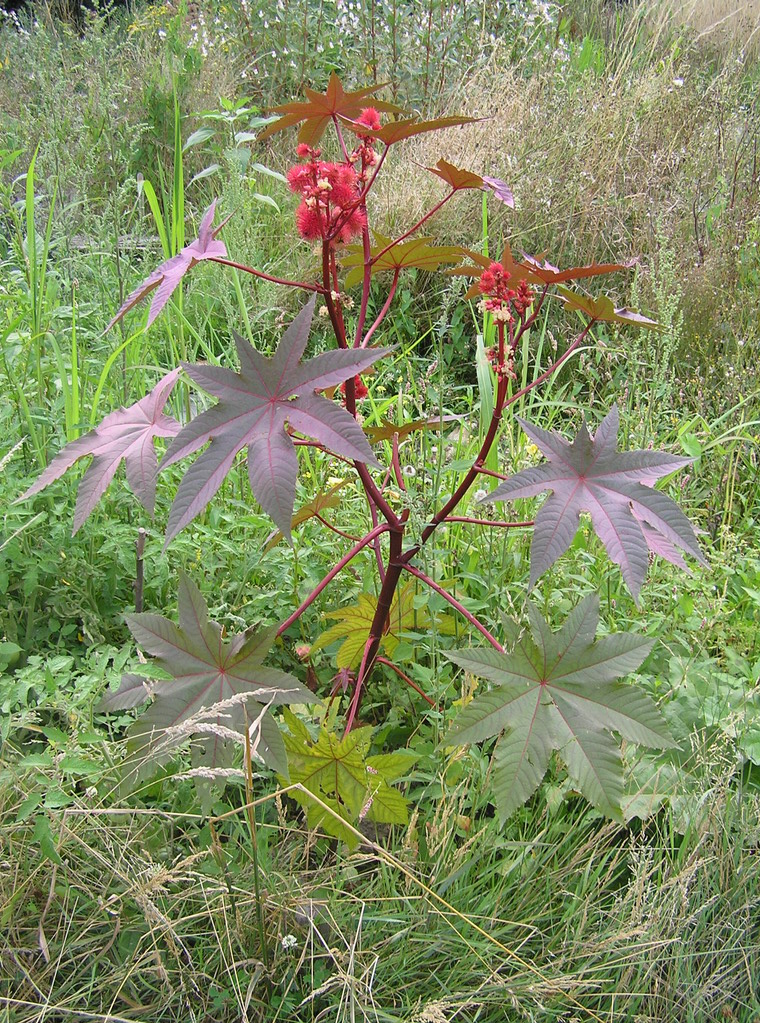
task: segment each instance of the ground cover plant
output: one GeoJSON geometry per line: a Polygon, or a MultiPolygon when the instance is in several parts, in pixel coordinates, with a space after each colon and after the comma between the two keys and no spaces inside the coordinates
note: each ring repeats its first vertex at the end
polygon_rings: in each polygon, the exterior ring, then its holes
{"type": "MultiPolygon", "coordinates": [[[[235,1019],[755,1019],[757,1004],[757,594],[752,390],[708,388],[717,359],[691,387],[697,352],[682,358],[690,323],[676,239],[660,233],[656,286],[628,262],[632,249],[583,249],[583,234],[547,225],[545,246],[567,270],[524,252],[544,248],[544,232],[524,229],[536,206],[508,165],[470,163],[465,140],[489,122],[452,123],[451,108],[408,116],[375,103],[399,104],[406,87],[373,93],[371,73],[284,110],[245,162],[236,136],[268,127],[249,100],[188,99],[187,82],[212,52],[185,62],[169,101],[166,170],[151,169],[131,213],[114,197],[119,219],[143,239],[158,227],[162,248],[122,249],[118,275],[101,256],[64,254],[65,219],[42,172],[49,154],[15,158],[30,173],[9,187],[6,274],[4,371],[13,401],[4,420],[14,432],[0,476],[8,505],[2,546],[1,757],[0,1009],[10,1018],[235,1019]],[[220,133],[207,156],[185,111],[226,110],[234,137],[228,163],[220,133]],[[294,165],[294,134],[320,107],[327,128],[294,165]],[[661,328],[628,308],[631,279],[638,307],[655,312],[661,328]],[[699,541],[668,491],[703,529],[699,541]],[[80,283],[66,295],[72,266],[80,283]]],[[[595,73],[604,42],[567,37],[569,90],[595,73]]],[[[740,250],[746,302],[752,267],[748,244],[740,250]]],[[[174,21],[164,45],[171,54],[187,29],[174,21]]],[[[468,96],[467,116],[489,112],[468,96]]]]}

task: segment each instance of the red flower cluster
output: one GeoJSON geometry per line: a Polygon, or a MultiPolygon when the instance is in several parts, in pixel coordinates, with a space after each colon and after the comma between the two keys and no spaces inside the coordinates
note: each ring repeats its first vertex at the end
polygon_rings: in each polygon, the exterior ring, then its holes
{"type": "MultiPolygon", "coordinates": [[[[355,400],[359,401],[367,397],[369,392],[367,387],[360,376],[356,375],[354,379],[355,400]]],[[[340,386],[340,391],[344,398],[346,394],[346,382],[344,381],[340,386]]]]}
{"type": "Polygon", "coordinates": [[[356,172],[350,164],[327,163],[319,159],[320,151],[301,143],[297,150],[299,157],[308,158],[309,162],[292,167],[286,176],[292,191],[304,197],[296,212],[297,229],[302,237],[309,240],[320,239],[348,242],[359,233],[366,224],[366,214],[359,206],[360,197],[359,184],[356,172]]]}
{"type": "Polygon", "coordinates": [[[512,275],[499,263],[493,261],[489,267],[482,272],[478,285],[480,291],[485,297],[485,309],[492,312],[508,309],[511,302],[518,315],[523,315],[533,300],[533,293],[526,280],[520,280],[516,290],[510,287],[508,283],[512,275]]]}

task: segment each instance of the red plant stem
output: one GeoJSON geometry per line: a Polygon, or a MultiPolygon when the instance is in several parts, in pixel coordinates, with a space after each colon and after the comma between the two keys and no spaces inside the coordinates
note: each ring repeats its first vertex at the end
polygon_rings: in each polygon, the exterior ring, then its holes
{"type": "Polygon", "coordinates": [[[441,596],[477,629],[496,650],[503,653],[503,647],[483,624],[450,593],[423,572],[406,562],[402,565],[404,569],[431,588],[441,596]]]}
{"type": "Polygon", "coordinates": [[[318,512],[314,512],[314,517],[330,530],[346,539],[357,543],[361,538],[347,533],[337,527],[324,517],[318,512]]]}
{"type": "MultiPolygon", "coordinates": [[[[329,242],[323,240],[322,247],[322,261],[323,293],[334,334],[339,348],[344,349],[348,348],[344,323],[340,306],[336,304],[332,296],[332,289],[331,285],[332,271],[329,242]]],[[[351,414],[355,416],[355,405],[353,401],[353,388],[351,388],[351,395],[352,403],[349,405],[349,389],[347,385],[346,398],[346,407],[351,414]]]]}
{"type": "Polygon", "coordinates": [[[370,292],[371,278],[369,263],[371,255],[371,248],[369,227],[366,223],[362,230],[362,238],[364,269],[362,288],[362,294],[355,332],[354,343],[355,348],[359,347],[365,325],[370,292]]]}
{"type": "Polygon", "coordinates": [[[449,515],[444,521],[447,523],[464,523],[502,528],[525,528],[535,526],[534,520],[522,521],[496,521],[465,516],[449,515]]]}
{"type": "Polygon", "coordinates": [[[383,515],[391,528],[396,528],[399,524],[400,520],[383,496],[372,479],[365,464],[361,462],[355,461],[354,465],[357,472],[367,493],[372,499],[376,507],[383,515]]]}
{"type": "Polygon", "coordinates": [[[505,474],[499,473],[482,466],[478,468],[478,472],[481,474],[496,478],[497,478],[503,481],[509,478],[509,476],[505,474]]]}
{"type": "Polygon", "coordinates": [[[371,258],[371,265],[378,261],[382,256],[392,248],[405,240],[417,231],[422,225],[439,211],[456,193],[457,189],[454,189],[441,200],[432,207],[425,215],[403,234],[388,244],[371,258]]]}
{"type": "Polygon", "coordinates": [[[401,561],[404,525],[408,517],[408,510],[404,511],[397,527],[389,529],[390,539],[390,549],[385,579],[382,584],[378,598],[376,608],[365,645],[356,683],[347,718],[345,734],[350,732],[356,720],[361,702],[364,685],[374,663],[386,626],[390,610],[402,571],[403,565],[401,561]]]}
{"type": "Polygon", "coordinates": [[[362,201],[366,201],[366,197],[373,186],[384,163],[388,153],[390,150],[390,146],[386,146],[382,153],[378,162],[375,167],[374,173],[362,192],[360,197],[362,201]]]}
{"type": "Polygon", "coordinates": [[[385,302],[373,324],[370,327],[361,343],[362,348],[367,347],[369,341],[386,316],[396,292],[400,271],[397,267],[385,302]]]}
{"type": "Polygon", "coordinates": [[[485,461],[498,432],[505,400],[507,387],[507,377],[502,375],[498,379],[496,399],[490,425],[475,462],[460,485],[453,493],[447,502],[433,517],[423,531],[420,538],[420,546],[426,542],[441,522],[454,510],[465,495],[477,477],[480,469],[485,461]]]}
{"type": "MultiPolygon", "coordinates": [[[[383,563],[380,541],[380,537],[376,536],[373,543],[380,581],[384,583],[385,575],[385,567],[383,563]]],[[[377,509],[372,499],[370,494],[365,491],[373,527],[376,528],[378,524],[378,518],[377,509]]],[[[386,479],[381,489],[384,489],[387,482],[390,476],[390,469],[386,474],[386,479]]]]}
{"type": "Polygon", "coordinates": [[[349,163],[349,155],[345,143],[340,123],[336,115],[333,113],[332,118],[333,123],[339,142],[345,163],[349,163]]]}
{"type": "Polygon", "coordinates": [[[402,492],[407,490],[404,480],[399,458],[399,446],[398,433],[394,433],[392,439],[392,465],[397,484],[402,492]]]}
{"type": "Polygon", "coordinates": [[[558,369],[573,353],[583,341],[596,320],[591,320],[584,329],[574,340],[560,358],[557,360],[532,382],[521,389],[511,396],[504,404],[504,410],[514,403],[520,398],[542,383],[558,369]]]}
{"type": "Polygon", "coordinates": [[[319,294],[325,294],[325,289],[321,285],[289,280],[276,277],[246,265],[221,257],[209,257],[210,260],[245,272],[275,284],[287,286],[315,292],[319,294]]]}
{"type": "Polygon", "coordinates": [[[430,706],[437,710],[439,710],[434,700],[427,695],[415,682],[391,661],[383,656],[378,655],[375,661],[390,668],[404,681],[421,696],[427,701],[430,706]]]}
{"type": "Polygon", "coordinates": [[[282,635],[302,614],[314,601],[332,580],[363,548],[374,541],[376,537],[389,530],[389,526],[384,522],[370,531],[345,555],[339,560],[296,610],[280,625],[277,631],[278,636],[282,635]]]}

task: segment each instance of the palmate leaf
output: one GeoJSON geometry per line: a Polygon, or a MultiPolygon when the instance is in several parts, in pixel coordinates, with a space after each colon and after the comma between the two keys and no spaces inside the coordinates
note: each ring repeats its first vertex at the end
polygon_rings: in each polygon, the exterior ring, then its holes
{"type": "Polygon", "coordinates": [[[390,122],[384,125],[378,130],[372,130],[359,123],[345,122],[347,127],[356,133],[362,135],[368,135],[388,146],[421,134],[476,122],[482,118],[464,116],[449,116],[427,121],[420,121],[414,118],[390,122]]]}
{"type": "Polygon", "coordinates": [[[443,180],[455,191],[467,189],[477,189],[491,192],[495,198],[509,207],[514,209],[514,198],[511,188],[501,179],[480,175],[474,172],[457,167],[444,159],[440,159],[435,167],[428,166],[426,169],[443,180]]]}
{"type": "Polygon", "coordinates": [[[273,108],[274,113],[282,115],[258,136],[261,141],[289,127],[300,124],[298,141],[313,146],[317,145],[325,131],[335,117],[352,121],[360,116],[362,109],[370,105],[379,111],[394,113],[402,109],[391,103],[369,98],[383,86],[379,85],[346,93],[338,76],[333,71],[324,95],[308,88],[304,89],[306,100],[287,103],[273,108]]]}
{"type": "Polygon", "coordinates": [[[392,439],[395,434],[400,438],[404,437],[415,431],[426,430],[445,430],[454,422],[462,422],[461,416],[451,414],[412,421],[401,424],[395,424],[386,418],[382,418],[380,423],[375,425],[364,425],[364,431],[371,444],[392,439]]]}
{"type": "MultiPolygon", "coordinates": [[[[128,756],[124,772],[129,781],[149,776],[191,734],[200,735],[201,763],[208,767],[227,766],[232,741],[224,733],[224,728],[244,735],[246,722],[254,722],[268,705],[315,702],[316,697],[293,676],[262,664],[276,635],[276,628],[250,630],[226,639],[219,625],[208,620],[208,608],[196,585],[183,572],[179,584],[179,625],[160,615],[145,613],[126,615],[127,624],[139,645],[156,659],[156,665],[172,678],[152,683],[153,702],[128,731],[128,756]]],[[[284,774],[287,770],[283,743],[276,723],[266,711],[253,746],[266,764],[284,774]]],[[[102,710],[124,705],[115,693],[105,698],[102,710]]],[[[135,685],[131,675],[118,691],[126,696],[135,685]]]]}
{"type": "Polygon", "coordinates": [[[69,443],[60,451],[34,483],[18,500],[24,500],[34,495],[59,478],[82,457],[94,456],[79,485],[75,510],[73,533],[77,532],[94,509],[111,481],[121,462],[125,460],[128,483],[149,514],[154,513],[157,467],[154,439],[174,437],[181,429],[180,424],[162,411],[180,373],[178,368],[168,374],[141,400],[127,408],[118,409],[108,415],[97,428],[69,443]]]}
{"type": "Polygon", "coordinates": [[[297,782],[320,800],[317,802],[298,790],[291,790],[290,794],[305,808],[308,827],[319,829],[344,841],[351,847],[356,847],[358,839],[351,829],[343,825],[336,815],[354,826],[363,819],[386,824],[405,824],[408,820],[407,805],[403,795],[388,784],[407,772],[418,758],[413,754],[398,750],[395,754],[368,756],[373,729],[369,727],[356,728],[341,738],[335,735],[322,724],[316,741],[312,740],[304,724],[286,709],[284,715],[290,734],[284,735],[291,784],[297,782]],[[320,803],[330,808],[332,813],[325,809],[320,803]]]}
{"type": "Polygon", "coordinates": [[[618,633],[594,641],[599,617],[599,598],[595,593],[584,599],[570,614],[558,633],[553,633],[532,603],[528,603],[532,635],[523,632],[511,653],[501,653],[491,647],[448,653],[450,660],[477,676],[495,683],[494,689],[473,699],[457,717],[445,740],[446,744],[468,744],[501,735],[493,755],[492,781],[499,818],[502,822],[535,792],[546,772],[552,752],[558,750],[574,783],[588,800],[606,814],[620,821],[624,791],[621,753],[610,732],[637,744],[665,748],[674,744],[654,703],[643,692],[614,680],[637,669],[651,650],[654,641],[634,634],[618,633]]]}
{"type": "MultiPolygon", "coordinates": [[[[516,288],[521,280],[537,288],[542,288],[573,280],[583,279],[619,271],[628,268],[627,264],[601,264],[593,263],[588,265],[573,267],[562,270],[553,266],[543,259],[523,254],[522,260],[515,260],[509,243],[505,243],[503,254],[498,261],[511,276],[510,286],[516,288]]],[[[470,250],[461,250],[476,265],[472,266],[466,265],[445,270],[446,275],[478,276],[493,263],[491,258],[470,250]]],[[[480,293],[476,282],[470,288],[464,297],[468,299],[478,297],[480,293]]]]}
{"type": "Polygon", "coordinates": [[[662,325],[651,319],[626,307],[614,307],[612,300],[606,296],[595,298],[560,287],[557,297],[569,311],[576,310],[595,320],[628,324],[653,329],[663,329],[662,325]]]}
{"type": "Polygon", "coordinates": [[[578,529],[580,511],[588,511],[594,529],[611,559],[619,565],[624,579],[636,601],[646,575],[649,550],[676,564],[683,563],[677,547],[705,563],[692,526],[675,502],[652,486],[654,480],[679,470],[694,460],[649,450],[617,451],[618,409],[614,405],[592,438],[583,422],[574,441],[568,442],[561,435],[549,432],[519,420],[523,430],[548,459],[547,463],[523,471],[499,485],[487,498],[489,502],[531,497],[548,490],[553,491],[538,512],[532,541],[530,587],[568,549],[578,529]]]}
{"type": "MultiPolygon", "coordinates": [[[[372,260],[370,272],[371,276],[384,271],[398,272],[404,269],[416,268],[433,271],[444,263],[455,263],[461,259],[463,252],[460,246],[430,246],[430,237],[421,237],[393,244],[392,240],[375,232],[376,244],[369,250],[372,260]]],[[[345,280],[346,287],[351,287],[361,281],[363,277],[365,257],[362,246],[352,245],[347,248],[348,254],[343,257],[341,261],[344,267],[350,268],[345,280]]]]}
{"type": "MultiPolygon", "coordinates": [[[[355,668],[359,666],[377,606],[377,599],[373,594],[360,593],[356,603],[336,611],[326,613],[327,617],[337,619],[336,623],[320,635],[312,645],[312,651],[323,649],[339,639],[343,640],[336,657],[337,668],[355,668]]],[[[430,624],[430,614],[426,607],[414,609],[415,584],[411,582],[395,593],[389,613],[387,629],[381,640],[381,651],[392,657],[403,633],[427,628],[430,624]]],[[[445,617],[443,621],[443,629],[447,628],[445,617]]]]}
{"type": "Polygon", "coordinates": [[[222,229],[226,220],[215,229],[212,228],[216,205],[215,199],[204,214],[199,230],[199,237],[174,256],[160,265],[128,296],[116,314],[107,325],[106,332],[112,328],[130,310],[149,294],[155,291],[150,308],[147,323],[148,328],[157,317],[186,273],[200,261],[220,257],[225,259],[228,253],[223,242],[216,240],[216,234],[222,229]]]}
{"type": "MultiPolygon", "coordinates": [[[[345,486],[346,480],[341,480],[325,492],[321,491],[311,500],[303,504],[294,513],[291,520],[291,530],[296,528],[313,517],[321,516],[324,511],[337,508],[340,502],[339,491],[345,486]]],[[[284,538],[281,531],[275,530],[268,538],[263,549],[265,553],[270,551],[284,538]]]]}
{"type": "Polygon", "coordinates": [[[217,404],[188,423],[171,444],[161,464],[161,469],[211,443],[188,469],[178,489],[169,517],[167,543],[209,504],[244,446],[248,448],[248,475],[253,494],[287,539],[290,540],[298,464],[295,448],[285,428],[288,423],[293,429],[314,438],[338,455],[374,465],[378,464],[360,427],[346,410],[318,393],[364,371],[389,349],[328,351],[302,363],[301,359],[308,339],[315,301],[313,297],[284,333],[276,352],[270,359],[259,353],[242,337],[234,335],[241,369],[239,373],[217,366],[185,365],[185,370],[198,385],[220,399],[217,404]]]}
{"type": "Polygon", "coordinates": [[[482,189],[485,181],[482,176],[468,170],[459,168],[442,158],[435,167],[426,166],[426,169],[443,180],[454,190],[473,189],[482,189]]]}

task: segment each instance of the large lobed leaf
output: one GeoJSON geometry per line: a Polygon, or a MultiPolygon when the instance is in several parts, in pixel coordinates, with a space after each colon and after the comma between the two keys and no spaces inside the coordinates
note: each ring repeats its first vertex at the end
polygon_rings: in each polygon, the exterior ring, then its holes
{"type": "Polygon", "coordinates": [[[653,641],[634,634],[618,633],[595,640],[599,614],[599,598],[595,593],[584,599],[570,614],[559,632],[553,633],[532,603],[528,603],[532,634],[522,633],[510,654],[488,647],[446,654],[450,659],[476,676],[495,682],[493,690],[472,700],[457,717],[445,741],[449,743],[468,744],[501,735],[493,753],[492,780],[500,821],[504,820],[536,791],[547,769],[552,752],[558,750],[574,782],[587,799],[607,815],[620,819],[624,791],[620,750],[610,733],[615,732],[633,743],[663,748],[674,744],[655,705],[643,692],[615,680],[637,669],[652,648],[653,641]]]}
{"type": "Polygon", "coordinates": [[[374,465],[378,464],[360,426],[344,408],[316,393],[361,373],[386,353],[388,349],[329,351],[301,363],[309,334],[315,299],[311,299],[285,332],[273,357],[265,357],[238,335],[234,335],[240,363],[239,373],[217,366],[185,365],[185,370],[196,383],[219,399],[219,403],[187,424],[171,444],[161,464],[161,469],[192,453],[210,441],[210,445],[188,469],[178,489],[169,517],[167,543],[207,506],[219,488],[241,450],[247,446],[249,480],[253,494],[284,535],[290,540],[298,465],[296,452],[285,425],[316,439],[337,455],[374,465]]]}
{"type": "Polygon", "coordinates": [[[290,733],[284,736],[291,783],[300,783],[307,791],[291,790],[290,794],[304,807],[309,828],[316,828],[343,840],[351,847],[355,847],[358,840],[353,830],[341,822],[346,821],[354,827],[363,819],[386,824],[405,824],[408,820],[407,804],[403,795],[389,784],[409,771],[418,757],[403,749],[391,754],[368,755],[373,729],[367,726],[355,729],[340,739],[322,724],[317,739],[313,740],[304,724],[292,713],[285,709],[284,716],[290,733]]]}
{"type": "Polygon", "coordinates": [[[177,254],[157,267],[127,298],[106,327],[106,333],[146,296],[155,291],[150,308],[147,323],[148,328],[157,317],[186,273],[200,261],[222,257],[226,259],[227,251],[223,242],[216,240],[216,235],[225,224],[220,224],[216,229],[212,228],[216,205],[215,199],[204,214],[199,230],[198,238],[186,246],[177,254]]]}
{"type": "MultiPolygon", "coordinates": [[[[504,252],[498,261],[510,276],[510,286],[515,288],[522,280],[536,288],[540,289],[574,280],[585,279],[629,268],[628,264],[592,264],[559,270],[542,258],[537,258],[524,253],[521,261],[515,260],[509,243],[505,243],[504,252]]],[[[476,265],[465,265],[445,270],[446,274],[478,277],[493,263],[491,258],[470,250],[461,250],[476,265]]],[[[476,281],[466,293],[465,298],[476,298],[480,293],[476,281]]],[[[495,191],[498,186],[504,184],[493,179],[484,179],[484,181],[494,180],[491,186],[495,191]]]]}
{"type": "Polygon", "coordinates": [[[490,502],[532,497],[550,489],[551,494],[538,512],[532,541],[530,587],[568,549],[578,529],[580,512],[585,511],[590,514],[593,527],[613,561],[619,565],[624,579],[636,601],[647,572],[650,551],[676,564],[684,564],[677,547],[705,563],[692,526],[675,502],[652,486],[653,482],[680,469],[693,460],[648,450],[620,451],[616,448],[619,420],[617,407],[613,406],[592,438],[584,421],[574,441],[568,442],[561,436],[519,420],[524,431],[549,460],[545,464],[522,471],[501,484],[486,498],[490,502]]]}
{"type": "MultiPolygon", "coordinates": [[[[277,724],[265,708],[271,705],[315,702],[316,697],[294,677],[278,669],[267,667],[263,662],[276,635],[276,628],[250,630],[226,639],[219,624],[209,621],[206,602],[192,580],[183,573],[179,583],[179,625],[160,615],[145,613],[126,615],[127,623],[136,641],[156,659],[154,663],[172,679],[152,683],[153,703],[129,730],[126,776],[131,779],[147,776],[193,733],[200,734],[201,763],[210,769],[228,764],[231,745],[224,728],[244,735],[246,723],[261,717],[259,732],[253,744],[262,761],[282,774],[288,773],[285,749],[277,724]]],[[[139,699],[130,700],[130,693],[144,684],[134,676],[126,676],[119,693],[105,697],[101,710],[137,705],[139,699]]]]}
{"type": "Polygon", "coordinates": [[[162,412],[179,374],[177,369],[168,374],[141,400],[127,408],[120,408],[109,414],[98,427],[66,445],[19,500],[31,497],[59,478],[82,457],[93,456],[93,460],[82,479],[78,490],[73,530],[75,534],[94,509],[111,481],[122,460],[125,460],[128,483],[143,506],[152,515],[155,502],[157,463],[154,442],[155,437],[167,438],[176,436],[181,428],[177,421],[162,412]]]}
{"type": "MultiPolygon", "coordinates": [[[[326,617],[336,619],[336,623],[319,635],[311,648],[313,652],[326,647],[339,639],[343,640],[336,656],[337,668],[357,668],[360,664],[366,643],[377,608],[377,596],[367,593],[359,593],[356,603],[335,611],[327,612],[326,617]]],[[[415,583],[410,583],[395,592],[389,612],[387,626],[381,640],[381,650],[391,658],[394,652],[405,632],[428,629],[432,621],[427,607],[415,608],[415,583]]],[[[447,630],[447,621],[444,615],[443,626],[447,630]]]]}
{"type": "Polygon", "coordinates": [[[391,103],[369,98],[382,87],[378,85],[346,93],[338,76],[333,71],[324,94],[305,87],[306,99],[274,107],[273,112],[281,115],[259,135],[260,141],[291,126],[300,125],[298,141],[316,147],[330,123],[337,118],[349,121],[357,120],[362,110],[370,104],[380,112],[398,112],[401,108],[391,103]]]}
{"type": "MultiPolygon", "coordinates": [[[[401,270],[415,268],[432,271],[436,270],[441,264],[458,262],[464,251],[458,246],[430,246],[430,237],[421,237],[402,242],[392,243],[390,239],[374,231],[376,243],[370,250],[371,260],[370,276],[373,276],[382,271],[392,271],[398,274],[401,270]]],[[[347,248],[347,253],[341,260],[344,267],[350,268],[345,280],[345,287],[352,287],[363,279],[365,258],[362,246],[353,244],[347,248]]]]}

